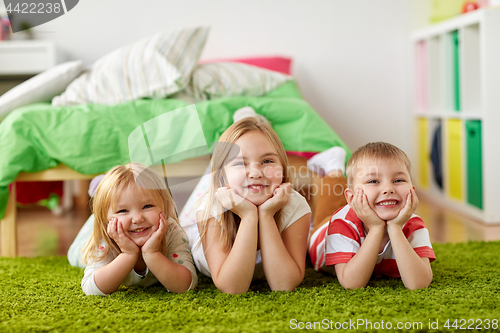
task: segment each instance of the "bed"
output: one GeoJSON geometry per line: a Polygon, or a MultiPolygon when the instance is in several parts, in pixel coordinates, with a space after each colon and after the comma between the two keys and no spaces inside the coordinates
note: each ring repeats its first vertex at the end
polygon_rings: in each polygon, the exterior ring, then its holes
{"type": "MultiPolygon", "coordinates": [[[[200,177],[208,164],[211,143],[216,142],[224,130],[231,125],[233,112],[245,106],[251,106],[258,113],[269,119],[280,138],[293,163],[303,166],[304,159],[296,156],[322,151],[334,146],[343,146],[349,154],[348,147],[303,98],[295,81],[290,77],[275,87],[268,84],[265,91],[238,92],[241,96],[223,96],[219,87],[210,95],[191,91],[192,101],[182,95],[188,88],[164,98],[153,97],[137,98],[112,104],[94,103],[89,102],[75,105],[56,105],[47,102],[30,104],[14,109],[0,124],[0,182],[1,256],[16,256],[15,181],[89,179],[108,170],[118,164],[128,163],[132,160],[159,167],[168,177],[200,177]]],[[[190,85],[195,79],[196,72],[191,71],[190,85]]]]}

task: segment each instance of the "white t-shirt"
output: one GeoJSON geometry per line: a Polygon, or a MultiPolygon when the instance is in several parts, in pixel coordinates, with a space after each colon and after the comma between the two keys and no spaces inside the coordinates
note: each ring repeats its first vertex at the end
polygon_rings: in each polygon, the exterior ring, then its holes
{"type": "MultiPolygon", "coordinates": [[[[196,266],[200,272],[207,276],[211,277],[211,276],[200,239],[200,235],[197,225],[193,216],[184,216],[181,214],[180,222],[188,237],[194,261],[196,266]]],[[[311,210],[304,197],[294,190],[293,189],[288,204],[283,207],[280,224],[280,233],[281,233],[301,217],[311,212],[311,210]]],[[[263,270],[260,250],[257,251],[256,264],[253,279],[261,279],[265,278],[264,272],[263,270]]],[[[192,214],[196,215],[196,212],[205,210],[205,199],[196,210],[192,210],[192,214]]],[[[212,210],[212,215],[214,215],[214,210],[212,210]]]]}

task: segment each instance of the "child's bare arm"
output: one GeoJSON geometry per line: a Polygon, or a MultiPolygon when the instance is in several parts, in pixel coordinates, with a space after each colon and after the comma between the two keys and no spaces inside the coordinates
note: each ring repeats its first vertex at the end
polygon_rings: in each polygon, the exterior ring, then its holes
{"type": "Polygon", "coordinates": [[[122,252],[115,259],[105,266],[98,269],[94,274],[94,280],[97,287],[100,291],[106,294],[110,294],[116,291],[121,284],[134,267],[138,259],[139,253],[139,249],[125,234],[122,226],[118,219],[114,218],[108,223],[108,233],[111,238],[115,240],[122,252]]]}
{"type": "MultiPolygon", "coordinates": [[[[223,206],[239,216],[241,220],[232,248],[229,250],[225,250],[223,241],[221,237],[221,225],[213,218],[209,218],[207,232],[202,238],[202,242],[203,248],[213,281],[219,290],[225,293],[240,294],[248,291],[250,285],[252,280],[255,267],[258,233],[258,215],[257,208],[254,204],[238,195],[235,190],[225,187],[217,189],[216,198],[223,206]]],[[[202,221],[204,212],[200,210],[197,214],[197,220],[202,221]]]]}
{"type": "Polygon", "coordinates": [[[154,230],[154,232],[141,249],[144,260],[148,268],[162,284],[165,288],[171,292],[177,293],[181,293],[189,289],[192,279],[190,271],[182,265],[174,262],[165,257],[159,250],[162,239],[167,231],[167,224],[165,216],[161,213],[160,213],[158,230],[154,230]]]}
{"type": "Polygon", "coordinates": [[[390,238],[393,250],[401,277],[404,284],[408,289],[416,289],[428,287],[432,280],[433,276],[429,258],[419,257],[408,241],[402,230],[403,225],[410,219],[418,204],[418,199],[413,188],[408,195],[405,207],[401,211],[397,217],[393,220],[387,221],[389,238],[390,238]]]}
{"type": "Polygon", "coordinates": [[[429,258],[423,257],[419,257],[408,241],[400,228],[392,226],[393,227],[388,227],[388,231],[400,275],[405,286],[409,289],[416,289],[428,287],[432,280],[433,276],[429,258]]]}
{"type": "Polygon", "coordinates": [[[168,291],[176,293],[181,293],[188,290],[191,283],[191,274],[187,268],[182,265],[173,262],[163,255],[160,251],[142,254],[149,269],[168,291]]]}
{"type": "Polygon", "coordinates": [[[292,187],[290,183],[282,183],[279,187],[274,190],[272,197],[258,207],[259,217],[259,235],[260,247],[262,258],[262,263],[267,282],[272,290],[285,290],[290,291],[295,289],[303,280],[305,271],[305,258],[307,251],[307,237],[310,224],[310,213],[299,218],[281,233],[277,226],[274,218],[274,214],[288,203],[291,197],[292,187]]]}
{"type": "Polygon", "coordinates": [[[368,283],[374,270],[380,246],[384,233],[384,227],[377,227],[371,229],[369,233],[366,237],[359,250],[348,263],[335,264],[335,268],[336,274],[340,284],[346,289],[364,288],[368,283]]]}
{"type": "Polygon", "coordinates": [[[96,285],[99,290],[105,294],[111,294],[117,290],[134,267],[134,266],[137,261],[137,255],[134,256],[129,254],[124,253],[120,253],[114,260],[105,266],[97,270],[94,275],[94,280],[96,285]]]}
{"type": "Polygon", "coordinates": [[[280,290],[292,291],[302,282],[305,272],[305,259],[307,251],[307,237],[310,224],[310,213],[300,218],[280,234],[273,217],[269,217],[261,216],[259,220],[259,235],[261,250],[263,267],[267,281],[271,289],[275,291],[280,290]]]}
{"type": "MultiPolygon", "coordinates": [[[[257,244],[257,228],[258,224],[256,216],[254,221],[246,221],[242,219],[232,248],[228,251],[224,250],[223,243],[220,235],[221,227],[212,217],[208,222],[209,224],[206,233],[202,239],[203,248],[213,281],[216,286],[221,292],[233,294],[239,294],[247,292],[252,280],[255,267],[257,244]]],[[[197,214],[204,214],[201,211],[197,214]]]]}
{"type": "Polygon", "coordinates": [[[374,269],[385,230],[386,223],[378,217],[368,204],[368,199],[362,190],[358,190],[352,195],[347,198],[348,202],[351,207],[364,224],[365,228],[369,230],[359,250],[349,262],[335,265],[336,274],[340,284],[346,289],[365,288],[370,279],[374,269]]]}
{"type": "Polygon", "coordinates": [[[275,291],[280,290],[291,291],[298,287],[303,280],[305,273],[305,259],[307,251],[307,237],[310,224],[310,213],[300,218],[280,234],[272,217],[267,221],[260,220],[259,225],[259,229],[262,259],[262,263],[266,278],[271,290],[275,291]]]}

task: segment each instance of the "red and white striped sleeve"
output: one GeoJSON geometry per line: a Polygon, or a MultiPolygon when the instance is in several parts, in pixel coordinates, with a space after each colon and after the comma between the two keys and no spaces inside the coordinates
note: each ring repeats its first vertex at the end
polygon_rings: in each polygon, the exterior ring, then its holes
{"type": "Polygon", "coordinates": [[[359,223],[354,223],[350,217],[354,217],[356,221],[358,219],[348,205],[346,207],[333,216],[330,222],[326,236],[326,266],[332,266],[339,263],[348,263],[358,251],[364,238],[364,234],[362,230],[359,230],[359,223]]]}
{"type": "Polygon", "coordinates": [[[425,257],[429,258],[432,263],[436,258],[431,243],[429,233],[423,220],[417,215],[413,215],[403,227],[403,232],[411,245],[417,254],[421,257],[425,257]]]}

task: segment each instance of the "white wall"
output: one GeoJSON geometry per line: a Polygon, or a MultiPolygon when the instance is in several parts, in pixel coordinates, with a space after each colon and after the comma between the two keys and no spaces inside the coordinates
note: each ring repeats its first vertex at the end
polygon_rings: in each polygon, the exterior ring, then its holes
{"type": "Polygon", "coordinates": [[[214,0],[210,1],[194,0],[150,0],[146,1],[122,0],[82,0],[73,10],[58,19],[35,28],[37,38],[53,39],[69,59],[82,59],[89,66],[99,57],[120,46],[157,32],[188,26],[207,25],[212,27],[202,58],[214,58],[259,55],[282,55],[294,57],[293,72],[306,99],[353,150],[369,141],[383,140],[393,143],[405,150],[412,148],[412,141],[408,134],[412,130],[408,108],[408,34],[410,29],[423,24],[426,7],[420,0],[313,0],[258,0],[248,1],[214,0]]]}

